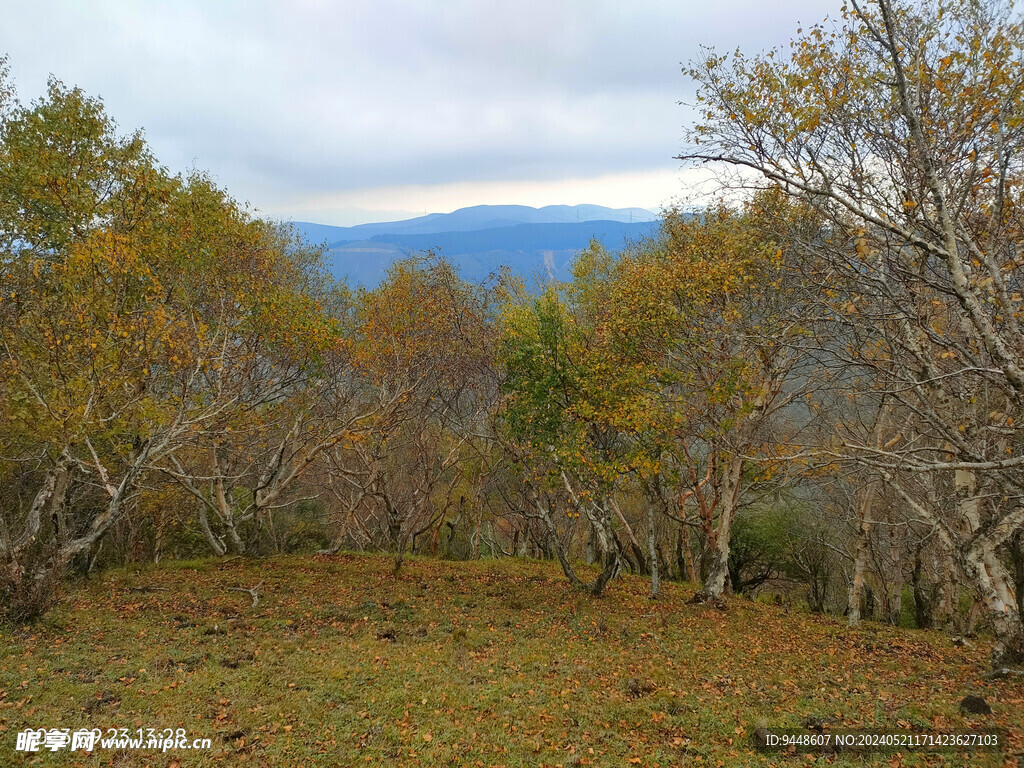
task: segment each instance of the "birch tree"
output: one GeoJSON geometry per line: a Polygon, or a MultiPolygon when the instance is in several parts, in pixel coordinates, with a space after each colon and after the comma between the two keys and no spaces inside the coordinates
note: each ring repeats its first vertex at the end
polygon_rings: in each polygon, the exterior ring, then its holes
{"type": "Polygon", "coordinates": [[[33,106],[9,109],[0,128],[0,320],[0,380],[4,395],[0,457],[33,468],[31,501],[0,508],[0,562],[4,589],[15,593],[60,574],[72,559],[93,549],[132,507],[141,480],[156,466],[164,465],[198,434],[223,426],[245,398],[238,373],[256,366],[254,347],[246,344],[255,327],[268,344],[280,350],[331,344],[331,333],[305,325],[311,301],[278,279],[298,257],[275,226],[251,217],[203,176],[172,177],[157,166],[140,135],[120,136],[99,102],[53,81],[47,97],[33,106]],[[65,514],[71,476],[76,484],[90,487],[93,501],[65,514]]]}
{"type": "Polygon", "coordinates": [[[884,380],[884,389],[927,429],[883,450],[871,443],[842,446],[839,452],[877,471],[922,522],[933,527],[984,604],[997,637],[992,659],[996,665],[1024,660],[1024,632],[998,551],[1024,523],[1017,434],[1024,389],[1024,337],[1020,323],[1020,283],[1021,113],[1024,29],[1011,4],[999,2],[875,2],[850,2],[837,25],[819,25],[799,34],[788,53],[777,50],[757,57],[708,55],[689,70],[698,85],[697,120],[683,158],[741,170],[747,184],[774,184],[816,210],[830,224],[831,234],[816,245],[828,268],[822,272],[822,294],[834,320],[858,328],[866,344],[842,354],[856,365],[865,365],[884,380]],[[942,482],[955,489],[956,507],[944,511],[921,502],[920,483],[924,473],[953,474],[942,482]]]}

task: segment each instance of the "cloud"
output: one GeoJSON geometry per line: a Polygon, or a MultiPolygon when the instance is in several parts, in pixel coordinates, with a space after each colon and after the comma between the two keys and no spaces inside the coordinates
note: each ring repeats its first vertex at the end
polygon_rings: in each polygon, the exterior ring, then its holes
{"type": "Polygon", "coordinates": [[[404,185],[362,189],[349,192],[295,198],[286,202],[285,206],[297,212],[291,218],[329,223],[342,223],[327,220],[338,212],[346,212],[342,218],[348,220],[348,211],[358,208],[373,210],[394,203],[416,215],[447,212],[471,205],[519,204],[536,206],[587,203],[619,208],[639,206],[656,212],[674,204],[688,205],[707,200],[718,193],[717,172],[712,169],[700,169],[640,171],[544,181],[529,180],[509,181],[466,181],[442,184],[404,185]]]}
{"type": "Polygon", "coordinates": [[[755,51],[785,42],[800,21],[813,22],[838,9],[838,0],[680,2],[583,0],[498,2],[494,0],[397,0],[209,2],[190,0],[168,4],[105,0],[39,0],[8,7],[0,33],[0,51],[8,51],[22,97],[40,94],[49,73],[102,97],[125,130],[144,127],[158,157],[176,171],[193,166],[208,170],[235,195],[274,215],[291,215],[305,199],[374,200],[387,209],[411,207],[400,199],[386,200],[379,190],[417,190],[417,200],[435,188],[438,202],[427,209],[443,209],[454,188],[515,191],[529,198],[529,184],[535,185],[538,203],[563,180],[675,174],[687,111],[677,103],[691,95],[680,65],[698,54],[701,43],[755,51]]]}

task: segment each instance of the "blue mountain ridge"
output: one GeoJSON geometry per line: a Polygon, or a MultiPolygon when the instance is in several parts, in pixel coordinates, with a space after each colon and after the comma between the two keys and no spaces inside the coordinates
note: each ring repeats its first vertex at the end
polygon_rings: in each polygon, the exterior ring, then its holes
{"type": "MultiPolygon", "coordinates": [[[[591,239],[597,239],[613,250],[618,250],[627,241],[649,236],[657,229],[658,222],[625,223],[598,220],[577,223],[523,224],[470,231],[457,231],[415,235],[405,234],[386,234],[374,236],[370,242],[392,243],[410,251],[435,250],[447,256],[454,256],[496,250],[534,251],[578,249],[587,247],[591,239]]],[[[336,243],[334,247],[342,247],[351,243],[336,243]]]]}
{"type": "Polygon", "coordinates": [[[325,255],[328,268],[335,277],[345,279],[353,286],[373,287],[381,281],[392,263],[413,254],[432,251],[454,263],[464,278],[475,281],[483,280],[503,267],[528,278],[568,280],[571,260],[595,238],[611,251],[621,250],[627,243],[653,235],[659,226],[653,213],[644,209],[611,209],[598,206],[550,206],[539,209],[522,206],[476,206],[445,214],[435,214],[405,221],[368,224],[351,227],[334,227],[303,222],[293,224],[310,242],[330,243],[325,255]],[[610,218],[587,219],[586,216],[606,216],[610,218]]]}
{"type": "Polygon", "coordinates": [[[383,234],[418,234],[489,229],[523,224],[576,223],[599,220],[626,222],[654,221],[657,215],[643,208],[628,208],[616,209],[593,205],[531,207],[519,205],[480,205],[459,209],[447,214],[435,213],[407,220],[365,224],[348,227],[342,227],[306,222],[291,222],[296,229],[314,243],[365,240],[383,234]]]}

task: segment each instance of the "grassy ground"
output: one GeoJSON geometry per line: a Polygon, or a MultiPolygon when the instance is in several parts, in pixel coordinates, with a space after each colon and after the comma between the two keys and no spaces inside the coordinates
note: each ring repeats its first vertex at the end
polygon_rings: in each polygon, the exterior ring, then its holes
{"type": "Polygon", "coordinates": [[[986,647],[957,648],[943,635],[868,625],[852,632],[838,621],[734,598],[726,611],[685,604],[692,591],[671,583],[657,602],[646,600],[646,582],[629,577],[615,581],[601,600],[573,592],[552,564],[513,561],[457,563],[412,559],[396,579],[386,557],[355,555],[329,558],[285,557],[261,561],[205,561],[107,573],[71,595],[40,626],[0,630],[0,766],[288,766],[311,765],[542,766],[806,765],[816,758],[762,754],[751,749],[750,735],[761,718],[775,727],[802,727],[809,717],[853,728],[954,730],[993,725],[1008,729],[1011,746],[1002,753],[817,757],[819,764],[1011,766],[1024,749],[1024,681],[985,681],[986,647]],[[212,738],[210,750],[169,752],[98,750],[91,754],[14,752],[16,731],[26,728],[185,728],[189,738],[212,738]],[[982,694],[992,706],[992,716],[962,715],[958,704],[966,694],[982,694]],[[258,603],[239,590],[263,582],[258,603]]]}

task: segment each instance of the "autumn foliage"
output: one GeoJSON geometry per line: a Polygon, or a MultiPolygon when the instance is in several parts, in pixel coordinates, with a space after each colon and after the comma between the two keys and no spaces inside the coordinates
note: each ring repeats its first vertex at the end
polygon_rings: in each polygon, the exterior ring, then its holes
{"type": "Polygon", "coordinates": [[[454,559],[525,557],[555,560],[572,586],[600,596],[626,571],[648,578],[653,599],[665,579],[693,584],[693,600],[724,608],[729,594],[765,595],[783,605],[925,628],[946,627],[962,638],[989,631],[997,671],[1024,663],[1024,484],[1020,478],[1024,389],[1020,216],[1024,26],[1002,2],[877,2],[845,6],[838,20],[798,31],[789,48],[754,56],[708,53],[688,68],[698,92],[682,158],[721,171],[721,196],[697,208],[666,210],[658,235],[612,254],[596,242],[578,256],[568,283],[532,282],[506,273],[474,286],[438,253],[397,262],[379,286],[354,289],[328,277],[320,249],[247,210],[202,174],[172,175],[153,158],[141,134],[121,135],[97,100],[54,81],[38,103],[19,104],[0,66],[0,604],[9,620],[39,616],[66,579],[118,563],[205,555],[243,557],[298,552],[387,551],[397,579],[410,552],[454,559]]]}

